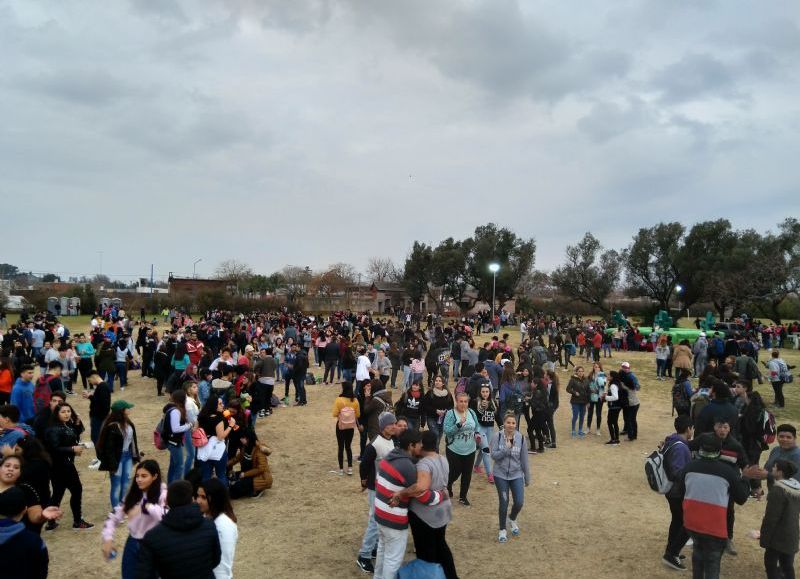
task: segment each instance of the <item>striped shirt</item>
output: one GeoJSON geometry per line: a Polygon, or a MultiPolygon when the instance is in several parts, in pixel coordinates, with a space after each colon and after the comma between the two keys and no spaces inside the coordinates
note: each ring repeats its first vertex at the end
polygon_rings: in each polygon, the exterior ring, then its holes
{"type": "MultiPolygon", "coordinates": [[[[375,518],[377,523],[392,529],[403,530],[408,527],[408,512],[409,498],[402,499],[398,505],[392,508],[389,503],[393,494],[411,486],[416,482],[416,469],[408,454],[400,449],[395,449],[384,459],[379,464],[375,490],[375,518]]],[[[422,504],[435,505],[446,499],[443,491],[432,491],[428,490],[415,499],[422,504]]]]}
{"type": "Polygon", "coordinates": [[[721,460],[705,459],[696,459],[689,463],[684,473],[683,513],[685,529],[692,532],[722,539],[728,539],[727,522],[727,511],[729,500],[733,499],[737,504],[745,504],[749,493],[749,485],[740,477],[735,469],[721,460]]]}

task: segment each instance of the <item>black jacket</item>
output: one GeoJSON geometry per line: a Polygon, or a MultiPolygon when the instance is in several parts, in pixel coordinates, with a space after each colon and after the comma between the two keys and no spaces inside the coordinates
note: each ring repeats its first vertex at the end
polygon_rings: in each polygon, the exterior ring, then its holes
{"type": "Polygon", "coordinates": [[[45,432],[45,445],[52,459],[54,468],[63,467],[74,462],[75,454],[73,447],[78,445],[80,435],[83,431],[83,425],[78,426],[62,424],[49,427],[45,432]]]}
{"type": "Polygon", "coordinates": [[[109,386],[106,382],[100,382],[95,388],[95,390],[90,399],[89,410],[89,416],[103,420],[110,414],[111,401],[111,394],[109,386]]]}
{"type": "MultiPolygon", "coordinates": [[[[97,445],[97,455],[100,462],[99,471],[107,471],[113,474],[118,469],[122,454],[122,446],[124,442],[124,433],[121,426],[118,422],[113,422],[100,432],[97,445]]],[[[139,452],[138,443],[135,426],[130,422],[133,433],[131,450],[134,464],[139,461],[139,452]]]]}
{"type": "Polygon", "coordinates": [[[218,534],[214,522],[203,517],[197,505],[192,504],[170,509],[157,526],[145,534],[141,542],[136,579],[182,579],[190,577],[194,579],[214,579],[213,569],[220,563],[221,551],[218,534]]]}

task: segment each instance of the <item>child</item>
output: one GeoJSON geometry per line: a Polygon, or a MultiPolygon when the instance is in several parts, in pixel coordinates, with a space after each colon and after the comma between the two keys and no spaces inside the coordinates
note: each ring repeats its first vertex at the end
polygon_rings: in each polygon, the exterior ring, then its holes
{"type": "Polygon", "coordinates": [[[777,460],[773,465],[772,474],[775,482],[769,491],[766,508],[761,528],[760,545],[765,549],[764,562],[768,579],[783,577],[794,577],[794,557],[800,542],[800,530],[798,526],[798,520],[800,516],[800,482],[794,479],[798,469],[788,460],[777,460]]]}

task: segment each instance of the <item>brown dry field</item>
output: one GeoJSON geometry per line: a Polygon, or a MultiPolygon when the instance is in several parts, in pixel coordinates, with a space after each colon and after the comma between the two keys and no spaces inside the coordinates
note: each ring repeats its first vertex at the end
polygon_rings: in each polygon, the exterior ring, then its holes
{"type": "MultiPolygon", "coordinates": [[[[666,501],[648,488],[643,471],[644,458],[672,428],[669,395],[670,382],[656,382],[653,353],[615,354],[609,362],[617,365],[624,359],[631,362],[642,384],[639,440],[607,448],[607,430],[582,440],[569,438],[570,400],[563,394],[557,415],[558,449],[531,456],[532,484],[526,490],[526,503],[519,520],[522,535],[504,545],[497,543],[497,494],[484,475],[475,475],[470,492],[471,508],[456,506],[447,534],[460,576],[465,579],[519,575],[525,568],[544,578],[607,579],[626,577],[669,578],[676,574],[660,564],[670,517],[666,501]]],[[[278,408],[272,417],[258,421],[258,435],[274,449],[270,462],[275,485],[263,498],[235,501],[234,506],[239,522],[239,537],[234,566],[234,577],[247,579],[260,577],[353,578],[365,576],[354,563],[366,523],[367,503],[356,476],[337,477],[335,434],[331,409],[338,387],[317,385],[308,388],[309,406],[302,408],[278,408]]],[[[107,474],[86,469],[92,453],[86,453],[76,461],[84,487],[84,517],[97,526],[86,532],[71,531],[68,497],[61,503],[66,512],[61,528],[44,534],[50,553],[52,578],[117,578],[126,531],[122,526],[115,536],[120,555],[115,562],[105,563],[100,552],[100,529],[109,507],[107,474]]],[[[760,528],[765,502],[750,502],[736,508],[737,557],[723,556],[722,577],[763,577],[762,551],[757,541],[747,537],[750,530],[760,528]]],[[[151,432],[165,399],[156,399],[154,381],[137,377],[135,372],[123,398],[136,404],[132,417],[138,428],[140,447],[166,471],[168,453],[153,449],[151,432]]],[[[793,411],[800,402],[795,385],[786,386],[787,410],[777,416],[779,421],[798,417],[793,411]]],[[[79,414],[87,415],[89,403],[78,396],[71,399],[79,414]]],[[[767,401],[773,401],[769,385],[759,387],[767,401]]],[[[786,351],[790,363],[799,363],[799,353],[786,351]]],[[[413,543],[410,536],[406,560],[413,558],[413,543]]],[[[569,374],[561,371],[562,390],[569,374]]],[[[123,397],[116,388],[113,399],[123,397]]],[[[355,437],[354,456],[359,454],[355,437]]],[[[683,549],[689,559],[691,549],[683,549]]]]}

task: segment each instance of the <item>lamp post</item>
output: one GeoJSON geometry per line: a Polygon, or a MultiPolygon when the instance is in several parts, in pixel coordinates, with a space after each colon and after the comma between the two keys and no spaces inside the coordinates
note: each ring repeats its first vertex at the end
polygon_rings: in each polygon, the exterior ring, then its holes
{"type": "Polygon", "coordinates": [[[196,277],[196,264],[202,261],[202,258],[199,258],[193,262],[193,279],[197,278],[196,277]]]}
{"type": "Polygon", "coordinates": [[[493,275],[492,301],[491,308],[491,324],[494,329],[495,306],[496,286],[496,277],[501,265],[494,262],[489,264],[488,268],[493,275]]]}
{"type": "MultiPolygon", "coordinates": [[[[682,310],[682,304],[681,295],[684,289],[682,285],[678,284],[675,286],[675,290],[678,297],[678,308],[679,314],[682,310]]],[[[688,308],[687,310],[687,318],[689,318],[688,308]]]]}

